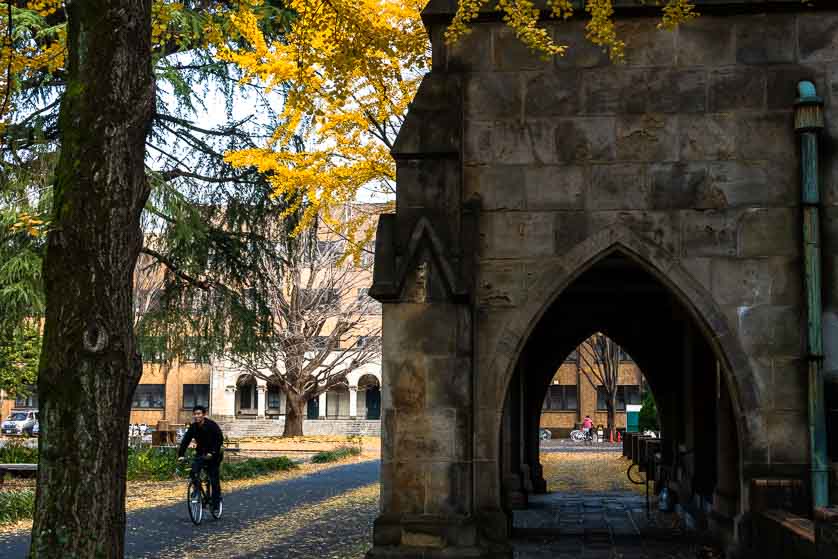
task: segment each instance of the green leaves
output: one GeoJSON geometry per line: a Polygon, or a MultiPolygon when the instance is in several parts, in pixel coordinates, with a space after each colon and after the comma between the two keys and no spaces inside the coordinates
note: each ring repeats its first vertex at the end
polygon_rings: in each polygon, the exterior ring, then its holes
{"type": "Polygon", "coordinates": [[[641,409],[639,413],[639,430],[642,432],[648,430],[656,431],[660,428],[658,418],[655,400],[650,390],[644,396],[641,409]]]}
{"type": "Polygon", "coordinates": [[[37,381],[37,374],[41,348],[41,336],[36,326],[31,321],[27,321],[17,329],[10,329],[4,332],[0,330],[0,388],[12,395],[27,395],[28,391],[37,381]]]}

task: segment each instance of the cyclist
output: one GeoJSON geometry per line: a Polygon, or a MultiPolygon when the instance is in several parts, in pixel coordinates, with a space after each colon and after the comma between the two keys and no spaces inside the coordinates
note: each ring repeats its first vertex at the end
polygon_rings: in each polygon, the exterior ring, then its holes
{"type": "Polygon", "coordinates": [[[583,421],[582,425],[582,429],[585,434],[586,439],[592,440],[593,431],[592,430],[593,426],[593,422],[591,416],[586,415],[583,421]]]}
{"type": "Polygon", "coordinates": [[[213,511],[217,511],[221,498],[221,491],[219,475],[219,470],[223,455],[222,451],[223,435],[221,430],[217,423],[206,417],[206,407],[197,404],[193,409],[193,415],[194,421],[184,435],[178,451],[178,460],[185,460],[184,453],[193,439],[196,441],[196,455],[192,464],[191,474],[196,483],[200,480],[201,468],[206,468],[212,490],[212,503],[213,511]]]}

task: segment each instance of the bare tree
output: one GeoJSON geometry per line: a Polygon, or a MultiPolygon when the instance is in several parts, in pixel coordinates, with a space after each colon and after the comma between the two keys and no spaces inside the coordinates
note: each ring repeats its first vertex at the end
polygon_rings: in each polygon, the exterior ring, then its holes
{"type": "Polygon", "coordinates": [[[370,279],[369,274],[345,261],[342,243],[333,235],[329,238],[310,232],[284,241],[285,250],[262,264],[264,270],[259,284],[251,287],[260,293],[252,299],[267,304],[269,318],[266,324],[258,325],[252,333],[253,344],[250,351],[231,352],[225,357],[251,376],[263,379],[278,386],[286,395],[286,410],[284,436],[301,436],[306,403],[330,389],[347,385],[346,376],[353,371],[380,358],[380,321],[375,318],[378,303],[366,295],[370,279]]]}
{"type": "Polygon", "coordinates": [[[621,356],[620,346],[602,333],[597,333],[584,341],[578,348],[580,370],[591,385],[598,391],[600,384],[604,389],[607,412],[607,430],[610,437],[614,436],[616,407],[621,356]]]}

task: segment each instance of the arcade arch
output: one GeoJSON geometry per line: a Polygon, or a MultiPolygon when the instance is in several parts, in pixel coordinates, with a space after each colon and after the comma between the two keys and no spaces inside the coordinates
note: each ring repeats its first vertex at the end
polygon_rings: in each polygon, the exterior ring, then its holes
{"type": "Polygon", "coordinates": [[[543,400],[554,375],[568,354],[589,337],[600,331],[615,341],[632,356],[655,394],[661,421],[665,460],[676,466],[676,490],[680,502],[696,512],[699,521],[712,518],[702,513],[712,508],[714,527],[732,536],[736,520],[747,508],[746,490],[742,479],[742,440],[746,451],[752,448],[751,431],[756,418],[745,411],[756,411],[741,400],[756,401],[753,385],[741,385],[749,371],[738,370],[736,376],[730,374],[732,361],[741,363],[741,352],[727,334],[723,317],[678,263],[647,252],[642,241],[624,232],[620,242],[612,242],[596,251],[596,245],[609,237],[588,240],[568,256],[578,258],[579,272],[571,273],[545,269],[540,287],[509,330],[519,329],[519,351],[512,352],[495,433],[498,440],[497,471],[499,505],[511,524],[512,510],[526,507],[529,495],[547,491],[539,456],[539,419],[543,400]],[[531,322],[522,318],[530,312],[531,322]]]}

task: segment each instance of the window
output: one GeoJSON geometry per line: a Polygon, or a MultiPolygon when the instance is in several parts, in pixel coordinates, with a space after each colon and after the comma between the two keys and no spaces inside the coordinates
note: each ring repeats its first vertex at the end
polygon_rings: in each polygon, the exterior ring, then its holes
{"type": "Polygon", "coordinates": [[[336,255],[340,248],[340,241],[332,240],[317,240],[317,253],[322,256],[336,255]]]}
{"type": "Polygon", "coordinates": [[[205,349],[202,346],[200,337],[190,336],[185,339],[181,357],[182,361],[187,362],[193,362],[202,363],[206,361],[204,353],[205,349]]]}
{"type": "Polygon", "coordinates": [[[183,384],[183,409],[191,409],[197,405],[208,407],[209,403],[209,384],[183,384]]]}
{"type": "Polygon", "coordinates": [[[576,385],[550,385],[542,407],[546,410],[563,411],[574,411],[578,409],[577,389],[576,385]]]}
{"type": "Polygon", "coordinates": [[[362,310],[365,314],[381,314],[381,303],[369,297],[369,288],[357,288],[357,300],[359,304],[363,305],[362,310]]]}
{"type": "Polygon", "coordinates": [[[575,349],[565,358],[565,362],[574,362],[574,363],[578,361],[578,351],[579,350],[575,349]]]}
{"type": "MultiPolygon", "coordinates": [[[[617,387],[622,390],[623,408],[624,410],[626,404],[631,405],[641,405],[641,393],[640,386],[634,385],[626,385],[617,387]]],[[[618,390],[618,399],[621,394],[618,390]]]]}
{"type": "Polygon", "coordinates": [[[139,384],[135,391],[132,403],[133,408],[149,409],[150,408],[164,408],[165,394],[165,385],[161,384],[139,384]]]}
{"type": "Polygon", "coordinates": [[[361,267],[368,268],[374,264],[374,247],[371,245],[367,245],[361,254],[361,267]]]}
{"type": "Polygon", "coordinates": [[[326,348],[329,342],[330,336],[316,336],[312,339],[311,343],[313,350],[318,351],[322,350],[326,348]]]}
{"type": "Polygon", "coordinates": [[[608,394],[606,388],[603,386],[597,386],[597,411],[607,411],[607,404],[608,394]]]}
{"type": "MultiPolygon", "coordinates": [[[[620,385],[617,387],[616,402],[616,411],[626,411],[626,404],[635,404],[639,405],[641,403],[640,396],[640,387],[635,385],[620,385]]],[[[607,392],[604,386],[597,386],[597,411],[607,411],[607,392]]]]}
{"type": "Polygon", "coordinates": [[[268,385],[267,394],[267,408],[280,410],[282,407],[282,399],[283,395],[279,387],[271,385],[268,385]]]}
{"type": "Polygon", "coordinates": [[[15,396],[15,407],[32,408],[38,408],[38,398],[34,386],[24,387],[25,395],[23,392],[15,396]]]}
{"type": "Polygon", "coordinates": [[[337,307],[339,303],[339,297],[338,290],[333,288],[323,288],[309,289],[301,288],[299,296],[302,307],[337,307]]]}
{"type": "Polygon", "coordinates": [[[355,345],[359,348],[364,348],[379,341],[380,338],[377,336],[359,336],[355,345]]]}

